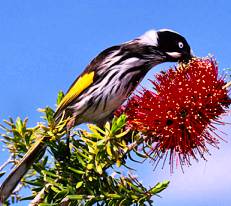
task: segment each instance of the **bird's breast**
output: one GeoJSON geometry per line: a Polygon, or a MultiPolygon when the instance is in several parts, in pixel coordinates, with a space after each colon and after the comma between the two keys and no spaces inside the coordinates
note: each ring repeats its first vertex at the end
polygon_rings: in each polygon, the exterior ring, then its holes
{"type": "Polygon", "coordinates": [[[96,90],[93,86],[92,91],[95,91],[90,95],[92,96],[91,101],[87,100],[84,104],[87,108],[84,113],[80,115],[84,122],[94,122],[92,123],[102,122],[102,120],[106,118],[110,115],[122,105],[128,97],[134,90],[143,78],[145,74],[139,70],[135,70],[126,73],[120,74],[114,75],[114,79],[109,81],[109,78],[105,78],[101,83],[101,87],[99,84],[96,90]]]}

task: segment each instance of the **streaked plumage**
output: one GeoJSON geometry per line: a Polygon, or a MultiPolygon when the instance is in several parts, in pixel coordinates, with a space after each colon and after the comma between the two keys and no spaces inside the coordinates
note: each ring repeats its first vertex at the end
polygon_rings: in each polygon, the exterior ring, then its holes
{"type": "MultiPolygon", "coordinates": [[[[83,73],[79,78],[85,77],[85,75],[94,72],[92,76],[93,80],[89,87],[86,87],[80,94],[76,95],[74,87],[79,86],[78,79],[70,88],[66,96],[71,96],[70,93],[73,93],[73,98],[67,102],[61,104],[55,114],[56,121],[58,122],[64,111],[66,116],[70,116],[74,117],[74,122],[69,126],[77,125],[81,123],[88,122],[100,124],[104,123],[112,114],[127,98],[151,68],[160,63],[168,61],[176,61],[181,58],[182,53],[176,50],[170,49],[168,54],[158,48],[158,32],[151,30],[140,37],[120,45],[109,48],[100,53],[87,67],[83,73]],[[179,56],[177,58],[170,56],[172,51],[179,56]]],[[[191,51],[186,41],[184,39],[180,40],[185,44],[186,52],[189,57],[191,51]]],[[[179,35],[171,31],[166,31],[168,36],[170,34],[179,38],[179,35]]],[[[164,50],[166,45],[161,41],[164,50]]],[[[163,34],[165,30],[161,30],[163,34]]],[[[172,47],[174,47],[174,43],[172,43],[172,47]]],[[[172,41],[167,38],[167,41],[172,41]]]]}
{"type": "MultiPolygon", "coordinates": [[[[191,50],[185,38],[173,31],[169,30],[160,30],[158,31],[152,30],[147,32],[143,35],[135,39],[117,46],[110,47],[99,54],[86,68],[71,86],[59,106],[54,116],[57,124],[61,117],[72,117],[67,129],[82,123],[89,122],[101,125],[112,116],[113,112],[123,103],[136,87],[150,69],[158,64],[169,61],[178,61],[187,60],[192,57],[191,50]]],[[[7,198],[30,167],[35,159],[35,154],[41,152],[45,148],[40,146],[45,143],[41,140],[31,150],[29,150],[25,157],[11,173],[1,186],[0,191],[0,198],[2,202],[7,198]]]]}

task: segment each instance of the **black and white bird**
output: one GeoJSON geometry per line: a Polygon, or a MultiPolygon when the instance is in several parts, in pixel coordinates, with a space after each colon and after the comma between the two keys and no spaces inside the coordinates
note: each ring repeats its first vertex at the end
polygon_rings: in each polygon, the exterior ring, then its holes
{"type": "MultiPolygon", "coordinates": [[[[190,47],[185,38],[175,31],[164,29],[159,30],[151,30],[132,40],[109,48],[101,52],[97,57],[93,59],[83,72],[76,79],[69,89],[58,107],[54,117],[57,123],[58,123],[62,116],[71,118],[67,125],[68,129],[82,123],[89,122],[101,125],[110,118],[115,110],[120,107],[127,98],[137,86],[151,68],[161,63],[168,62],[187,61],[193,56],[190,47]]],[[[3,183],[0,189],[0,201],[2,202],[7,199],[16,186],[34,162],[38,154],[45,150],[44,138],[40,138],[25,155],[21,162],[16,166],[3,183]]]]}

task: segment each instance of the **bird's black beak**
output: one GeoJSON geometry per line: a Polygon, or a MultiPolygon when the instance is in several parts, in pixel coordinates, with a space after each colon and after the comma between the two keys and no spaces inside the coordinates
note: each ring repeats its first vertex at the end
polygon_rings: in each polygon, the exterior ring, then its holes
{"type": "Polygon", "coordinates": [[[184,52],[179,60],[179,62],[184,63],[188,63],[189,61],[190,60],[194,57],[196,56],[194,55],[192,50],[189,51],[191,52],[184,52]]]}

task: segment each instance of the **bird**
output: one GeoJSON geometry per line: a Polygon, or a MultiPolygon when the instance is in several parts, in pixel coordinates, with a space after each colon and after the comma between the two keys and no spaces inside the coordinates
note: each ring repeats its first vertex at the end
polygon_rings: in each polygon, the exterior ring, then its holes
{"type": "MultiPolygon", "coordinates": [[[[100,53],[87,65],[85,69],[75,80],[68,90],[58,106],[54,116],[56,124],[63,118],[70,118],[66,126],[68,130],[82,123],[93,123],[101,126],[113,117],[113,113],[122,105],[135,89],[151,68],[161,63],[168,62],[189,61],[194,55],[186,39],[177,32],[169,29],[154,30],[154,29],[146,32],[142,35],[124,43],[108,48],[100,53]]],[[[36,159],[47,148],[43,138],[40,138],[28,151],[16,167],[12,171],[1,185],[0,190],[0,202],[4,202],[8,198],[22,178],[30,168],[36,159]]]]}

